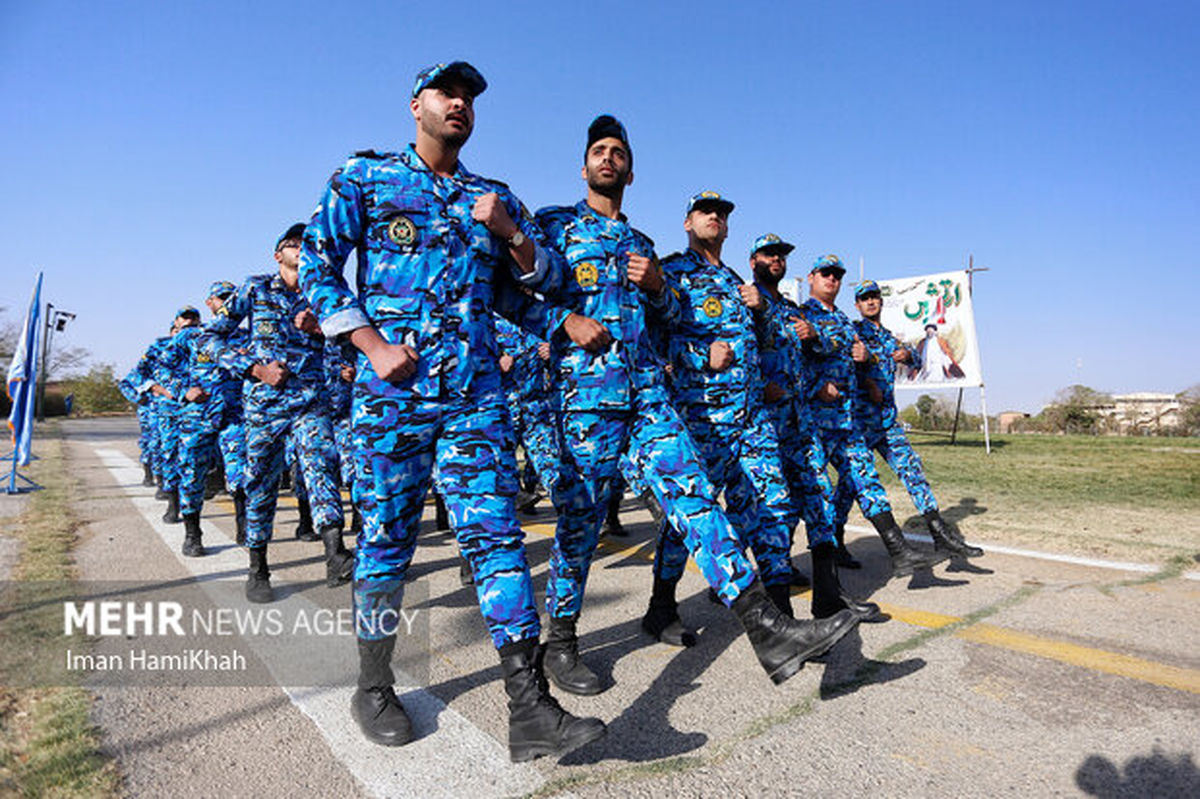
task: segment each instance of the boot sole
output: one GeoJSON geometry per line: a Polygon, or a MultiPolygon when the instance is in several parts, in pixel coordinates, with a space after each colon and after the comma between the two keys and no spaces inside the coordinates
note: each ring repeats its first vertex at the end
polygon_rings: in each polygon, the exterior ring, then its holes
{"type": "Polygon", "coordinates": [[[569,737],[556,747],[545,744],[537,744],[525,746],[518,749],[510,747],[510,761],[516,763],[527,762],[545,756],[560,756],[565,755],[574,750],[605,737],[607,733],[607,727],[602,725],[598,728],[589,729],[573,737],[569,737]]]}
{"type": "Polygon", "coordinates": [[[804,663],[827,652],[842,638],[858,625],[859,619],[855,618],[849,623],[826,638],[819,641],[790,658],[769,675],[773,683],[778,685],[793,676],[803,668],[804,663]]]}

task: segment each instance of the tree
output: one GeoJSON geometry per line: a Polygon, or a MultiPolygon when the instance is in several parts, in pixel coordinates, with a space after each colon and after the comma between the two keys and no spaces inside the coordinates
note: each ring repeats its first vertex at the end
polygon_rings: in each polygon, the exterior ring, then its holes
{"type": "Polygon", "coordinates": [[[1182,407],[1180,415],[1179,434],[1191,436],[1200,435],[1200,384],[1194,384],[1177,395],[1182,407]]]}
{"type": "Polygon", "coordinates": [[[76,412],[87,414],[122,411],[127,411],[131,406],[118,389],[118,381],[114,374],[114,367],[110,364],[99,364],[94,366],[84,375],[65,381],[61,390],[74,396],[73,407],[76,412]]]}
{"type": "Polygon", "coordinates": [[[1078,434],[1097,434],[1104,431],[1104,422],[1107,418],[1106,406],[1111,406],[1112,400],[1110,395],[1082,385],[1076,384],[1060,390],[1056,395],[1054,402],[1045,408],[1040,416],[1049,430],[1056,432],[1078,434]]]}

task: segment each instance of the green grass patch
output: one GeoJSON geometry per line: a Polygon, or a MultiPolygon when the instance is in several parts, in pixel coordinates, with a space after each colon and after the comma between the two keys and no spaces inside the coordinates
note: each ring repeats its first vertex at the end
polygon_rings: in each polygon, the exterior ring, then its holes
{"type": "MultiPolygon", "coordinates": [[[[111,797],[119,792],[119,779],[115,762],[101,753],[101,733],[90,720],[92,696],[78,685],[43,688],[0,687],[0,795],[39,797],[111,797]]],[[[71,501],[75,486],[67,472],[58,424],[49,424],[40,429],[36,460],[27,471],[43,488],[32,494],[25,512],[3,524],[3,534],[18,539],[22,548],[2,606],[9,609],[39,602],[45,597],[45,583],[65,584],[76,577],[70,553],[75,542],[77,522],[71,513],[71,501]]],[[[54,637],[28,613],[15,613],[0,620],[0,637],[5,643],[5,651],[21,655],[17,660],[7,659],[5,673],[16,663],[48,662],[57,659],[54,637]]],[[[16,681],[0,678],[0,685],[6,686],[16,681]]]]}

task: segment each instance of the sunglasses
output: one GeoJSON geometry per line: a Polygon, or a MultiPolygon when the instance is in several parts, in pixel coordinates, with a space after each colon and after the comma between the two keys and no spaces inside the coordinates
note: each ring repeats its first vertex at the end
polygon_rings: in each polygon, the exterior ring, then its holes
{"type": "Polygon", "coordinates": [[[840,281],[844,275],[844,271],[833,267],[824,267],[817,270],[817,273],[824,277],[831,277],[840,281]]]}

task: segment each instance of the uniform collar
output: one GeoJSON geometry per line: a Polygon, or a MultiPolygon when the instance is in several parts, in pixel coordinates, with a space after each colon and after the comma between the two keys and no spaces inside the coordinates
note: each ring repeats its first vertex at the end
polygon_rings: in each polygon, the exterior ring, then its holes
{"type": "MultiPolygon", "coordinates": [[[[414,143],[410,143],[404,151],[399,154],[399,158],[412,170],[426,173],[432,177],[438,177],[416,152],[414,143]]],[[[456,163],[454,171],[451,177],[458,180],[467,180],[475,176],[466,169],[460,158],[456,163]]]]}
{"type": "Polygon", "coordinates": [[[585,198],[575,205],[575,209],[579,217],[584,218],[588,218],[596,221],[611,222],[619,222],[628,226],[628,221],[626,215],[620,211],[616,220],[603,216],[590,206],[585,198]]]}

